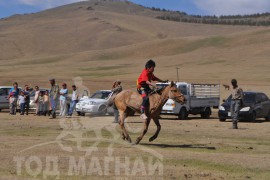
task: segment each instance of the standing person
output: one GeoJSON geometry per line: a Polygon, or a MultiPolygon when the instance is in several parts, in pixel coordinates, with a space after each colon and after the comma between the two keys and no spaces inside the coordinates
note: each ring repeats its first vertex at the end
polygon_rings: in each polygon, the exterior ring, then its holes
{"type": "Polygon", "coordinates": [[[25,114],[28,115],[30,102],[30,93],[29,86],[27,85],[25,85],[25,88],[23,92],[25,96],[25,114]]]}
{"type": "Polygon", "coordinates": [[[19,92],[18,83],[16,82],[13,83],[13,88],[10,89],[8,99],[11,99],[9,100],[10,104],[10,114],[12,115],[16,115],[17,102],[18,100],[19,92]]]}
{"type": "MultiPolygon", "coordinates": [[[[116,95],[122,91],[121,81],[120,80],[116,80],[118,81],[115,81],[112,87],[112,90],[111,91],[113,92],[112,99],[113,97],[113,102],[114,102],[114,97],[115,99],[116,95]]],[[[113,123],[119,123],[119,112],[115,104],[116,103],[113,103],[114,114],[114,119],[113,123]]]]}
{"type": "Polygon", "coordinates": [[[35,115],[38,115],[39,113],[39,100],[38,102],[39,98],[40,90],[39,91],[39,86],[35,86],[35,93],[34,100],[36,107],[35,115]]]}
{"type": "Polygon", "coordinates": [[[67,112],[67,100],[68,92],[67,85],[68,84],[64,83],[62,84],[62,88],[59,93],[60,95],[60,112],[59,116],[65,116],[67,112]]]}
{"type": "Polygon", "coordinates": [[[52,116],[51,119],[57,118],[56,117],[56,112],[57,106],[59,95],[59,86],[56,84],[55,79],[50,79],[51,88],[50,93],[50,102],[52,111],[51,112],[52,116]]]}
{"type": "Polygon", "coordinates": [[[39,92],[38,102],[39,108],[38,115],[41,116],[39,115],[44,115],[44,108],[43,95],[44,95],[42,91],[39,92]]]}
{"type": "Polygon", "coordinates": [[[24,115],[25,109],[25,101],[26,103],[25,99],[26,99],[23,91],[21,91],[19,96],[18,97],[18,103],[20,107],[20,115],[24,115]]]}
{"type": "Polygon", "coordinates": [[[141,106],[141,115],[140,117],[145,120],[148,118],[145,113],[145,109],[149,107],[149,98],[148,96],[151,91],[150,85],[151,87],[155,87],[155,84],[152,84],[151,81],[165,82],[159,79],[160,78],[155,77],[153,73],[155,68],[155,62],[152,60],[150,60],[146,62],[144,70],[142,72],[139,77],[137,81],[137,89],[139,93],[140,93],[143,100],[141,106]]]}
{"type": "Polygon", "coordinates": [[[68,114],[70,116],[72,116],[74,109],[79,100],[79,93],[78,93],[75,85],[72,85],[72,89],[73,91],[72,96],[72,100],[70,108],[68,114]]]}
{"type": "Polygon", "coordinates": [[[49,116],[49,93],[47,89],[44,93],[43,98],[43,106],[44,110],[43,108],[44,114],[45,117],[48,113],[49,116]]]}
{"type": "Polygon", "coordinates": [[[238,86],[237,81],[236,79],[232,79],[231,81],[232,87],[233,85],[232,93],[231,108],[230,106],[231,110],[232,122],[233,123],[232,126],[233,129],[238,129],[238,120],[239,112],[243,103],[243,90],[239,87],[238,86]]]}

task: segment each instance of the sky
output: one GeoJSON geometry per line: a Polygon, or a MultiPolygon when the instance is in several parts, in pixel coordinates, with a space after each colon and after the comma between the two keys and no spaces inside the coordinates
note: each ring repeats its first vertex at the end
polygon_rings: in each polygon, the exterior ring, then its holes
{"type": "MultiPolygon", "coordinates": [[[[214,15],[218,16],[223,15],[235,15],[242,14],[240,15],[259,13],[270,12],[270,0],[130,0],[130,1],[144,6],[151,7],[163,8],[171,10],[176,10],[184,12],[195,15],[214,15]]],[[[35,13],[43,10],[67,4],[81,1],[83,0],[0,0],[0,18],[7,17],[16,14],[35,13]]]]}

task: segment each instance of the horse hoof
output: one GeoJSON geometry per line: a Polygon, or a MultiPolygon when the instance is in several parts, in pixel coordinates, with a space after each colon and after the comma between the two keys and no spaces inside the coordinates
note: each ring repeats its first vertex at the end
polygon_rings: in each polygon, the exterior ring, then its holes
{"type": "Polygon", "coordinates": [[[150,139],[149,137],[149,142],[151,142],[155,140],[156,138],[155,137],[151,137],[150,139]]]}

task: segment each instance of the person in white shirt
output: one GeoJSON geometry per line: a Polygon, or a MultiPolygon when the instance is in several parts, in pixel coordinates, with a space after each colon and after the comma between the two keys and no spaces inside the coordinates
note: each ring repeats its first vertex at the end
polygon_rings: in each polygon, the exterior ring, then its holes
{"type": "Polygon", "coordinates": [[[73,116],[72,115],[77,103],[78,103],[79,99],[79,94],[75,85],[72,85],[72,89],[73,91],[72,96],[72,100],[68,114],[69,116],[73,116]]]}
{"type": "Polygon", "coordinates": [[[35,92],[34,101],[36,105],[36,110],[35,114],[38,115],[39,111],[39,101],[38,101],[40,90],[39,91],[39,86],[35,86],[35,92]]]}
{"type": "Polygon", "coordinates": [[[59,92],[60,96],[60,112],[59,116],[65,116],[67,112],[67,99],[68,93],[67,84],[65,83],[62,84],[62,88],[59,92]]]}
{"type": "Polygon", "coordinates": [[[20,115],[24,115],[25,107],[25,96],[23,91],[21,91],[19,97],[18,98],[18,102],[20,106],[20,115]]]}

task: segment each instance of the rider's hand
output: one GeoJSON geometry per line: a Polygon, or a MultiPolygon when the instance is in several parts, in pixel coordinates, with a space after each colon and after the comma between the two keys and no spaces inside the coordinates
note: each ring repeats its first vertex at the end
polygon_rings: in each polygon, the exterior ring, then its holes
{"type": "Polygon", "coordinates": [[[157,88],[156,84],[151,84],[152,88],[152,89],[156,89],[157,88]]]}

